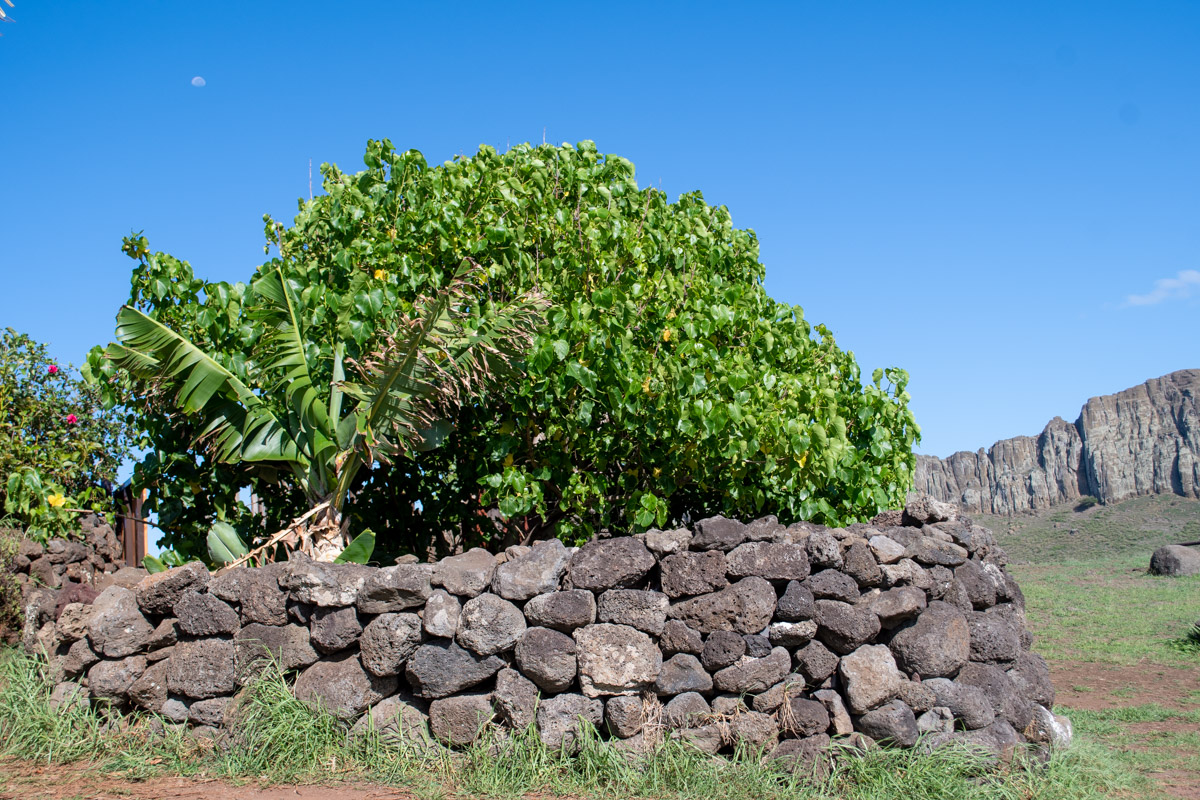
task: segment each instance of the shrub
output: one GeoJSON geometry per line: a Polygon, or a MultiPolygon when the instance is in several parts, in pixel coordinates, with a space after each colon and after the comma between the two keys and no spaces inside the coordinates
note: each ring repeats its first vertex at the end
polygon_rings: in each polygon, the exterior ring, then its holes
{"type": "Polygon", "coordinates": [[[75,508],[99,511],[111,510],[111,495],[105,484],[115,479],[117,469],[128,453],[128,427],[124,416],[104,409],[97,389],[81,377],[72,366],[55,362],[43,345],[9,327],[0,336],[0,500],[6,511],[38,538],[69,533],[75,529],[75,508]]]}
{"type": "MultiPolygon", "coordinates": [[[[299,316],[310,331],[314,385],[329,384],[335,359],[321,343],[346,338],[348,362],[377,351],[396,319],[470,263],[486,272],[484,304],[502,303],[535,288],[554,304],[526,360],[527,379],[457,413],[447,445],[381,472],[354,486],[356,527],[380,527],[380,548],[423,552],[439,534],[455,545],[552,535],[578,541],[601,529],[636,530],[716,513],[741,516],[774,513],[786,522],[803,518],[838,525],[870,517],[881,508],[901,504],[911,480],[918,429],[908,408],[905,371],[876,369],[865,384],[852,354],[838,348],[831,331],[765,294],[755,234],[734,228],[729,212],[692,192],[672,204],[660,190],[638,188],[630,161],[598,153],[594,145],[517,147],[502,155],[485,146],[475,155],[431,168],[419,153],[370,141],[363,172],[351,175],[324,165],[324,195],[302,203],[292,228],[266,218],[267,240],[280,254],[259,268],[258,277],[277,269],[297,286],[299,316]]],[[[271,523],[281,524],[304,509],[294,484],[278,472],[218,463],[190,449],[201,428],[153,408],[143,424],[155,451],[136,473],[163,525],[179,531],[168,543],[196,551],[209,519],[245,517],[235,500],[238,488],[250,484],[265,502],[271,523]]],[[[134,236],[124,247],[137,260],[130,303],[184,335],[241,377],[263,334],[249,313],[248,286],[200,281],[186,262],[150,250],[144,237],[134,236]]],[[[284,412],[283,392],[264,398],[284,412]]],[[[94,369],[113,374],[94,351],[94,369]]]]}

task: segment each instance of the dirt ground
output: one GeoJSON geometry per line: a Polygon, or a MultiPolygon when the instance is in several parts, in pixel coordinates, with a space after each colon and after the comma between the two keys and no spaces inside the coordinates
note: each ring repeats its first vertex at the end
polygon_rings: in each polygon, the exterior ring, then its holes
{"type": "Polygon", "coordinates": [[[353,784],[295,786],[289,785],[262,787],[251,784],[240,785],[212,779],[156,778],[151,781],[129,781],[102,774],[83,765],[35,765],[10,759],[0,761],[0,800],[415,800],[415,795],[390,787],[353,784]]]}

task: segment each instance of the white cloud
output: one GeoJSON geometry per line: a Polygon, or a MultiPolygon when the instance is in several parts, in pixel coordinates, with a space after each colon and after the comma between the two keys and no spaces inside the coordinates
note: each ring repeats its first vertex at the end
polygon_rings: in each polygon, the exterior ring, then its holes
{"type": "Polygon", "coordinates": [[[197,87],[203,87],[206,85],[206,81],[203,77],[199,76],[195,76],[190,81],[192,86],[197,87]]]}
{"type": "Polygon", "coordinates": [[[1172,299],[1183,299],[1190,296],[1194,288],[1200,287],[1200,271],[1194,270],[1183,270],[1178,273],[1176,277],[1162,279],[1155,281],[1153,290],[1145,294],[1127,296],[1125,305],[1134,306],[1143,306],[1154,305],[1172,299]]]}

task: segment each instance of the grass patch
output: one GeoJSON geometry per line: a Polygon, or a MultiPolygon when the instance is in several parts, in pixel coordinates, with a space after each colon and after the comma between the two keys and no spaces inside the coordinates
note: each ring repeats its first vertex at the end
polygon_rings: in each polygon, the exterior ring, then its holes
{"type": "Polygon", "coordinates": [[[1200,613],[1200,577],[1170,578],[1148,575],[1145,570],[1149,555],[1144,558],[1110,557],[1087,562],[1067,562],[1050,565],[1014,565],[1010,567],[1026,597],[1028,618],[1036,636],[1035,649],[1049,660],[1077,660],[1127,665],[1147,660],[1173,666],[1195,664],[1200,656],[1200,644],[1188,637],[1200,613]]]}
{"type": "Polygon", "coordinates": [[[631,760],[601,741],[593,729],[584,732],[578,756],[547,749],[531,729],[506,735],[496,730],[466,751],[422,757],[372,735],[348,738],[345,722],[296,702],[279,671],[269,671],[241,696],[237,722],[226,747],[194,738],[150,715],[120,715],[83,704],[50,711],[51,685],[39,661],[12,650],[0,658],[0,752],[45,763],[89,762],[93,769],[131,779],[149,779],[163,775],[219,777],[236,781],[299,782],[370,781],[401,785],[422,797],[516,798],[531,795],[584,797],[761,800],[879,800],[898,796],[944,800],[1022,800],[1033,797],[1057,800],[1109,797],[1147,790],[1146,782],[1113,758],[1108,750],[1086,742],[1040,766],[1021,762],[997,773],[983,773],[977,756],[961,748],[933,752],[875,750],[838,760],[826,780],[813,781],[783,772],[754,752],[743,752],[731,759],[710,757],[677,742],[667,742],[642,760],[631,760]]]}

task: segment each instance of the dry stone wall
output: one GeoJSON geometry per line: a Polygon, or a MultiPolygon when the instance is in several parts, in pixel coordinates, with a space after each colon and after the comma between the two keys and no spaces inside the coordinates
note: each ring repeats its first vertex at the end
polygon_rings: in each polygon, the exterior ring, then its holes
{"type": "Polygon", "coordinates": [[[1026,742],[1044,746],[1070,742],[1070,724],[1053,713],[1054,693],[1046,663],[1031,649],[1023,599],[990,532],[935,500],[920,498],[869,523],[834,529],[802,523],[784,527],[771,516],[746,524],[716,516],[684,529],[597,540],[575,549],[554,540],[510,548],[497,556],[478,548],[428,565],[411,561],[381,568],[317,563],[302,557],[256,569],[239,568],[211,574],[199,562],[130,581],[113,581],[90,602],[31,602],[26,645],[46,652],[67,696],[81,685],[94,702],[141,708],[175,723],[211,728],[234,724],[238,693],[259,674],[266,654],[295,676],[295,696],[340,716],[360,732],[369,726],[417,748],[460,747],[473,742],[486,724],[517,728],[533,725],[549,747],[575,748],[582,719],[596,726],[614,746],[637,753],[670,736],[713,754],[746,745],[763,749],[785,766],[813,762],[837,736],[904,746],[965,740],[1001,755],[1026,742]]]}

